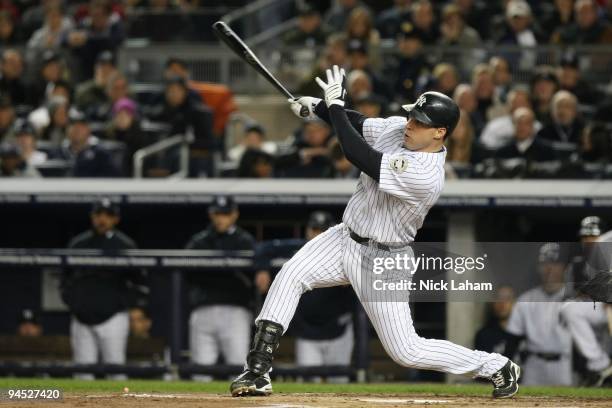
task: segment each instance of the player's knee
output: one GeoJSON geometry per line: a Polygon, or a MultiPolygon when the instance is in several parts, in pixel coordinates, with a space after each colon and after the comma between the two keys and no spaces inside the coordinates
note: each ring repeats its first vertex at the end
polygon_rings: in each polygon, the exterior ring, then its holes
{"type": "Polygon", "coordinates": [[[389,350],[389,354],[392,359],[399,365],[407,367],[411,367],[418,366],[421,359],[421,352],[418,347],[413,344],[407,344],[400,347],[389,350]]]}
{"type": "Polygon", "coordinates": [[[303,269],[298,265],[290,260],[283,267],[276,278],[276,279],[280,279],[285,281],[287,285],[293,286],[295,291],[302,294],[312,289],[311,288],[305,279],[305,275],[303,269]]]}

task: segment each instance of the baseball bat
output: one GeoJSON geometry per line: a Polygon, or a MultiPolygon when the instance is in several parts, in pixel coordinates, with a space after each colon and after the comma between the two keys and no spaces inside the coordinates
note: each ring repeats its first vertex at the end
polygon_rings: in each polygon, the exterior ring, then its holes
{"type": "Polygon", "coordinates": [[[290,99],[295,99],[293,95],[287,90],[261,62],[253,52],[225,22],[217,21],[212,26],[214,32],[234,53],[251,66],[280,92],[290,99]]]}

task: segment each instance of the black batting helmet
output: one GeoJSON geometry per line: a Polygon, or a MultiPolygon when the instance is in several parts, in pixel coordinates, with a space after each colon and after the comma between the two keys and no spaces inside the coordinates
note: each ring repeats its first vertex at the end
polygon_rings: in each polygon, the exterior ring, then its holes
{"type": "Polygon", "coordinates": [[[311,214],[307,223],[307,227],[315,229],[319,229],[323,232],[335,224],[333,217],[330,213],[323,211],[316,211],[311,214]]]}
{"type": "Polygon", "coordinates": [[[579,237],[596,236],[601,236],[603,228],[603,223],[600,217],[596,216],[588,216],[583,218],[580,224],[579,237]]]}
{"type": "Polygon", "coordinates": [[[402,108],[408,112],[409,116],[424,124],[434,127],[447,128],[446,136],[450,136],[457,124],[459,119],[460,113],[458,106],[451,98],[439,92],[430,91],[421,94],[414,104],[403,105],[402,108]]]}

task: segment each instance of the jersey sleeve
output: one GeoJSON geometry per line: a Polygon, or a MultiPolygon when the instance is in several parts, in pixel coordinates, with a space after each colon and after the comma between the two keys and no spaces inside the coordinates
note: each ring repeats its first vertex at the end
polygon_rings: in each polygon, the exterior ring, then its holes
{"type": "Polygon", "coordinates": [[[525,336],[525,321],[523,303],[517,302],[513,308],[506,327],[506,331],[511,334],[517,336],[525,336]]]}
{"type": "Polygon", "coordinates": [[[400,152],[391,154],[386,153],[382,155],[380,174],[379,189],[400,199],[410,202],[422,202],[441,190],[441,169],[436,166],[421,162],[406,152],[400,152]]]}

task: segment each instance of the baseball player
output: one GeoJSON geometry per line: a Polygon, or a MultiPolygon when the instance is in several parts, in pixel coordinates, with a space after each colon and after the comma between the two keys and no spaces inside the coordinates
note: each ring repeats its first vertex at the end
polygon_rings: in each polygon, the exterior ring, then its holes
{"type": "MultiPolygon", "coordinates": [[[[601,386],[607,378],[612,377],[612,365],[608,354],[598,340],[594,329],[607,328],[608,324],[607,305],[603,302],[589,302],[589,296],[580,289],[581,284],[589,279],[590,275],[588,270],[590,266],[587,262],[588,252],[584,256],[576,256],[572,261],[574,278],[578,286],[579,295],[577,299],[564,303],[561,309],[561,316],[567,325],[577,349],[586,360],[586,367],[589,372],[586,381],[586,385],[601,386]]],[[[581,222],[579,233],[583,249],[587,251],[592,247],[593,243],[606,238],[602,236],[602,220],[596,216],[590,216],[584,218],[581,222]]]]}
{"type": "Polygon", "coordinates": [[[455,129],[459,116],[459,109],[451,99],[440,93],[426,92],[413,104],[403,106],[409,117],[367,118],[356,112],[345,110],[344,70],[335,65],[332,70],[327,70],[327,83],[317,77],[317,82],[324,91],[325,101],[310,97],[303,97],[291,102],[292,110],[322,119],[332,123],[348,160],[362,171],[356,189],[345,210],[342,223],[329,229],[304,245],[283,267],[274,280],[260,314],[256,319],[256,333],[247,358],[245,371],[232,382],[230,389],[233,396],[266,395],[273,391],[269,375],[275,351],[294,314],[302,293],[315,288],[351,284],[370,319],[386,351],[395,361],[403,366],[435,370],[456,374],[469,374],[490,379],[494,385],[493,396],[499,398],[512,397],[518,390],[519,367],[501,354],[474,351],[447,341],[421,338],[414,330],[408,301],[369,301],[365,296],[371,288],[361,284],[365,268],[374,253],[390,255],[412,243],[427,213],[437,200],[444,185],[445,138],[455,129]]]}
{"type": "Polygon", "coordinates": [[[560,315],[561,306],[566,295],[565,276],[567,261],[559,243],[546,243],[540,248],[538,256],[538,270],[540,274],[541,281],[540,285],[527,291],[519,297],[512,311],[506,328],[507,332],[516,337],[515,341],[507,346],[506,355],[513,356],[520,340],[525,339],[525,349],[522,353],[524,362],[524,366],[523,385],[572,385],[572,349],[571,336],[566,326],[561,322],[560,315]]]}

